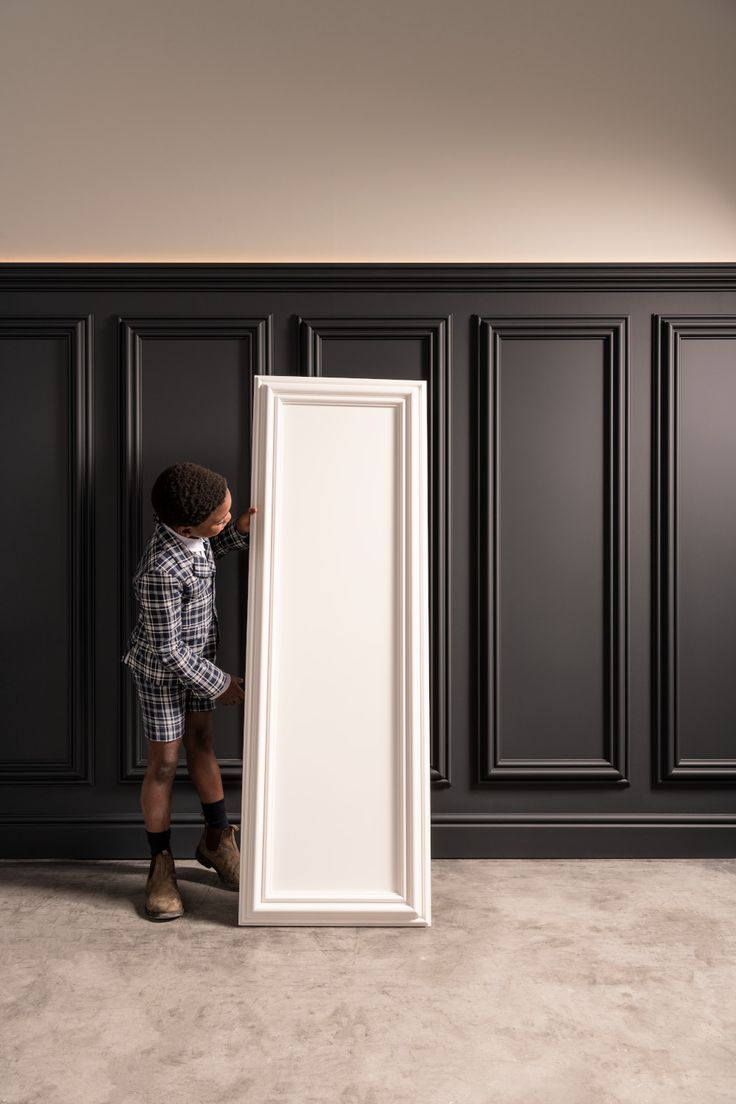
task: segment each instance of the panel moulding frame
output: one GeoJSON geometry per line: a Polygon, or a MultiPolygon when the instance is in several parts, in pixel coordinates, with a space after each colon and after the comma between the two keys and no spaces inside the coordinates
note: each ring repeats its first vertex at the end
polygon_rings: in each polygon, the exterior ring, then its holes
{"type": "Polygon", "coordinates": [[[329,379],[320,377],[255,376],[252,484],[251,501],[259,506],[251,524],[245,689],[244,770],[241,823],[243,828],[239,921],[241,925],[429,926],[430,922],[430,848],[428,499],[426,381],[329,379]],[[278,749],[273,729],[278,703],[274,699],[275,578],[279,568],[278,532],[275,523],[279,492],[280,457],[289,445],[280,413],[285,405],[390,406],[397,411],[397,458],[394,471],[396,499],[401,504],[395,549],[399,575],[397,623],[400,627],[397,729],[398,776],[395,847],[400,881],[396,892],[346,891],[322,885],[310,891],[274,891],[271,877],[274,863],[273,832],[277,800],[271,784],[278,749]]]}

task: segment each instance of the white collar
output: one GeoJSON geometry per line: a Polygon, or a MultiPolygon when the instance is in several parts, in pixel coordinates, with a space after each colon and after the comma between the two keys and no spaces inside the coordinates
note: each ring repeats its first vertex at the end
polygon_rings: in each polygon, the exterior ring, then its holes
{"type": "Polygon", "coordinates": [[[204,539],[200,537],[188,537],[179,533],[165,523],[161,522],[164,527],[177,538],[192,555],[206,555],[204,544],[204,539]]]}

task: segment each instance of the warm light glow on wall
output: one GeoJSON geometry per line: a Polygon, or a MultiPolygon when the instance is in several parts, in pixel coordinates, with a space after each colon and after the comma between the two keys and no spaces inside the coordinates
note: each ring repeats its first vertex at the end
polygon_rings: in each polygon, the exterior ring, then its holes
{"type": "Polygon", "coordinates": [[[220,0],[213,6],[194,0],[132,0],[120,6],[94,0],[31,0],[0,6],[0,66],[4,167],[0,185],[0,260],[34,262],[457,262],[736,261],[736,147],[729,141],[736,80],[732,49],[736,36],[736,5],[713,0],[513,0],[377,0],[369,6],[337,0],[220,0]]]}

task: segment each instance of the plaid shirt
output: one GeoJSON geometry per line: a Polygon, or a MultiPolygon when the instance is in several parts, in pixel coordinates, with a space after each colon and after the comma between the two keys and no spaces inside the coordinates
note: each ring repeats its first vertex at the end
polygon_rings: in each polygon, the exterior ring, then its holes
{"type": "Polygon", "coordinates": [[[204,540],[204,556],[193,554],[158,520],[134,575],[133,584],[140,609],[137,622],[121,661],[153,684],[168,682],[173,678],[184,684],[201,697],[217,697],[228,685],[228,675],[205,656],[215,656],[219,636],[215,599],[215,560],[231,551],[249,549],[249,534],[238,533],[233,520],[215,537],[204,540]]]}

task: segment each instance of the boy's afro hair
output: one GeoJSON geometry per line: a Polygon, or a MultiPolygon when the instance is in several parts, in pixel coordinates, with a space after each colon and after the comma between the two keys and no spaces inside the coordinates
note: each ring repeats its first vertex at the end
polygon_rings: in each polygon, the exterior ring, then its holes
{"type": "Polygon", "coordinates": [[[162,522],[170,526],[198,526],[226,499],[227,481],[223,475],[192,462],[181,462],[166,468],[155,480],[151,493],[151,500],[155,513],[162,522]]]}

